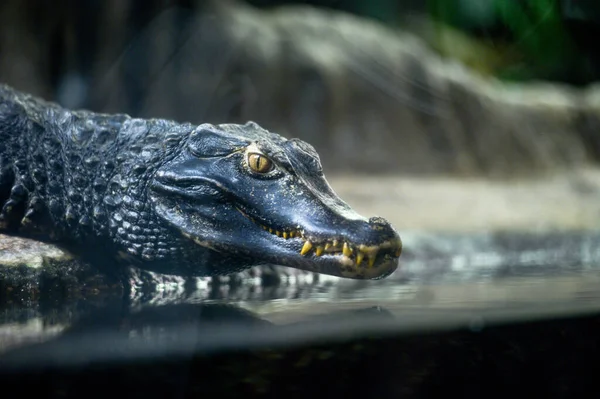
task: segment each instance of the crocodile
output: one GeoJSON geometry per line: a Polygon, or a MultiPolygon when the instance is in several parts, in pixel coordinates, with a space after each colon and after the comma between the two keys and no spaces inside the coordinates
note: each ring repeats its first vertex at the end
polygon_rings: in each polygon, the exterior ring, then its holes
{"type": "Polygon", "coordinates": [[[380,217],[364,218],[335,194],[324,175],[319,156],[311,145],[298,139],[287,139],[252,122],[244,124],[190,124],[161,119],[142,119],[123,114],[101,114],[86,110],[73,110],[0,84],[0,233],[57,243],[72,253],[108,269],[129,265],[161,274],[196,276],[214,276],[231,274],[257,265],[274,264],[335,276],[358,279],[382,279],[397,269],[402,246],[399,234],[388,221],[380,217]]]}

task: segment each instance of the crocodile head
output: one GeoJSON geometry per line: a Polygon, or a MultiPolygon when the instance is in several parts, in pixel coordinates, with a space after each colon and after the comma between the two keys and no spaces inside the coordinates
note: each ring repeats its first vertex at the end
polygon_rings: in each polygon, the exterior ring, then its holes
{"type": "Polygon", "coordinates": [[[244,260],[246,265],[277,264],[337,276],[360,279],[383,278],[396,270],[402,247],[398,234],[386,220],[378,217],[366,218],[358,214],[336,195],[324,177],[318,155],[311,145],[296,139],[287,139],[267,131],[252,122],[245,125],[199,125],[179,148],[177,155],[158,168],[150,185],[150,197],[158,216],[175,228],[191,244],[211,250],[226,261],[232,261],[237,257],[244,260]]]}

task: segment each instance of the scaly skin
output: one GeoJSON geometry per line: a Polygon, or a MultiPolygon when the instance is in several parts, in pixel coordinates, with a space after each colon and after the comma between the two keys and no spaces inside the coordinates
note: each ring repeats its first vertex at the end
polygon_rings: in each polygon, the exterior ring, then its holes
{"type": "Polygon", "coordinates": [[[287,140],[252,123],[244,125],[193,125],[158,119],[148,120],[130,118],[126,115],[106,115],[83,111],[71,111],[0,85],[0,232],[56,242],[100,265],[128,263],[148,270],[171,274],[206,276],[227,274],[260,264],[271,263],[351,278],[382,278],[396,269],[401,243],[396,231],[382,218],[367,219],[357,214],[332,191],[322,174],[319,157],[311,146],[299,140],[287,140]],[[256,158],[263,167],[268,160],[271,169],[258,172],[249,166],[256,158]]]}

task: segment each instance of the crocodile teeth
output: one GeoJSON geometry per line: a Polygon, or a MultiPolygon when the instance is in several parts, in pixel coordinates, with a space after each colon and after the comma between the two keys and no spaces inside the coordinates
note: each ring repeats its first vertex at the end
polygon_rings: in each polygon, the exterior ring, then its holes
{"type": "Polygon", "coordinates": [[[337,248],[339,245],[339,241],[337,240],[333,240],[332,246],[335,248],[337,248]]]}
{"type": "Polygon", "coordinates": [[[347,242],[344,242],[343,249],[343,254],[348,257],[350,257],[352,253],[352,251],[347,242]]]}
{"type": "Polygon", "coordinates": [[[310,241],[306,241],[303,246],[301,250],[300,254],[303,255],[307,254],[311,249],[312,248],[312,244],[310,241]]]}
{"type": "Polygon", "coordinates": [[[279,237],[283,237],[285,239],[297,237],[301,237],[302,235],[300,231],[296,230],[292,230],[288,231],[282,230],[282,231],[274,229],[274,228],[263,225],[260,225],[264,230],[279,237]]]}
{"type": "Polygon", "coordinates": [[[332,246],[330,243],[326,243],[324,249],[325,251],[329,250],[332,246]]]}
{"type": "Polygon", "coordinates": [[[368,259],[368,262],[369,268],[372,268],[374,265],[376,258],[377,252],[372,252],[367,255],[368,259]]]}
{"type": "Polygon", "coordinates": [[[356,265],[360,265],[362,262],[364,257],[364,253],[360,251],[358,251],[356,255],[356,265]]]}
{"type": "Polygon", "coordinates": [[[323,246],[317,246],[315,252],[316,256],[321,256],[323,253],[323,246]]]}

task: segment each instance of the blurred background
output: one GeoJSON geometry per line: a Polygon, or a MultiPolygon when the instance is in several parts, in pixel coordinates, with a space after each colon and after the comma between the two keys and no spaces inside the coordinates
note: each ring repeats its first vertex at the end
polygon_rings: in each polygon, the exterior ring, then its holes
{"type": "Polygon", "coordinates": [[[69,1],[5,0],[0,3],[0,81],[71,108],[87,108],[98,112],[125,113],[138,117],[161,117],[196,123],[244,122],[250,119],[288,137],[299,137],[316,146],[328,176],[341,176],[333,186],[364,212],[381,211],[410,227],[459,227],[470,216],[476,228],[550,225],[566,227],[594,226],[599,214],[600,179],[594,171],[599,159],[600,95],[595,83],[600,75],[600,47],[595,45],[600,31],[600,3],[592,0],[368,0],[279,1],[205,0],[107,0],[69,1]],[[373,175],[393,177],[374,181],[355,177],[373,175]],[[423,186],[425,179],[447,179],[423,186]],[[565,211],[563,203],[576,204],[565,211]]]}

